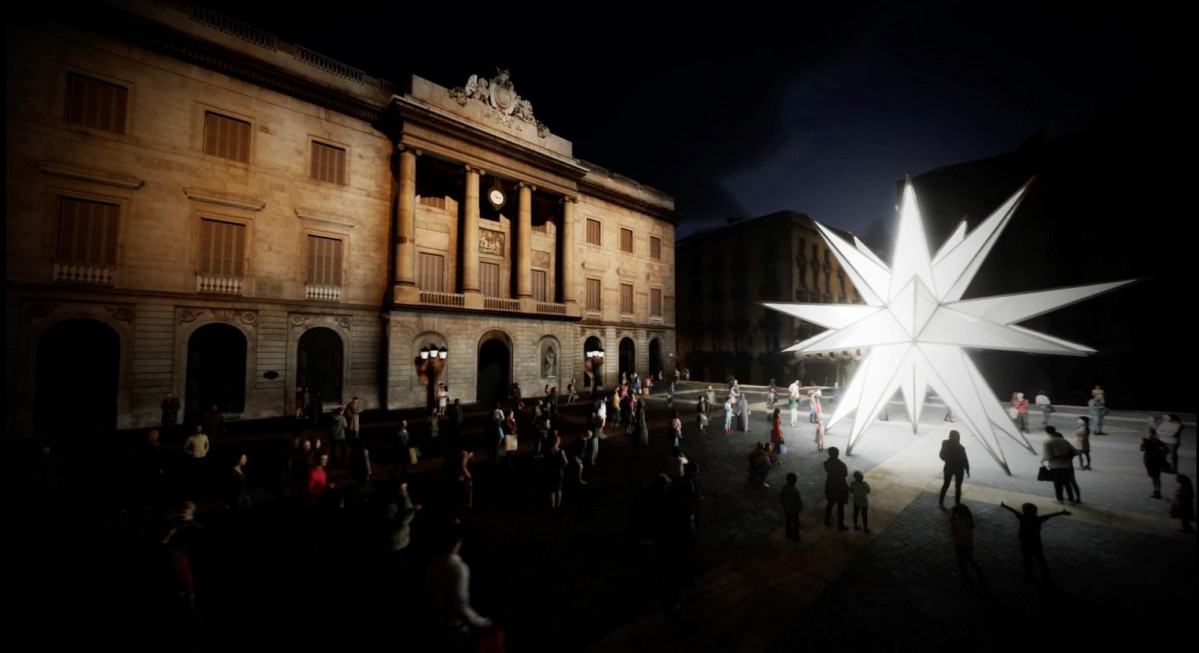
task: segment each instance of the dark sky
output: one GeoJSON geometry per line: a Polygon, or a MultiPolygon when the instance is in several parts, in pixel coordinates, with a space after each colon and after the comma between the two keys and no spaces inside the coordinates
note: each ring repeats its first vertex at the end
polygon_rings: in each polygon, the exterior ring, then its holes
{"type": "Polygon", "coordinates": [[[802,211],[836,227],[865,234],[893,220],[896,181],[905,175],[1010,151],[1037,134],[1052,137],[1102,125],[1131,130],[1148,115],[1144,102],[1165,72],[1157,65],[1166,37],[1128,5],[1098,14],[1012,3],[951,3],[869,4],[816,7],[795,4],[776,9],[708,17],[694,4],[685,13],[652,19],[645,6],[617,6],[567,16],[513,4],[480,10],[458,10],[456,3],[438,2],[414,11],[411,4],[353,14],[221,1],[202,4],[396,83],[412,72],[447,87],[462,85],[471,73],[491,75],[497,66],[510,69],[517,92],[531,101],[538,119],[575,144],[574,154],[672,194],[683,217],[679,237],[721,225],[728,216],[751,218],[780,209],[802,211]]]}

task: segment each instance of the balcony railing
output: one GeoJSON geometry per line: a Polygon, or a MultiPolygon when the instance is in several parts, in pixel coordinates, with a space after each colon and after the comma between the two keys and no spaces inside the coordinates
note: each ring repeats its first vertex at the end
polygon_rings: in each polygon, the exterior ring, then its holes
{"type": "Polygon", "coordinates": [[[341,287],[332,285],[322,285],[308,284],[306,287],[306,298],[310,300],[327,301],[335,302],[340,301],[340,293],[341,287]]]}
{"type": "Polygon", "coordinates": [[[203,293],[207,293],[231,295],[242,295],[243,279],[239,277],[233,277],[199,274],[197,277],[197,291],[203,293]]]}
{"type": "Polygon", "coordinates": [[[88,264],[64,263],[53,263],[53,277],[54,281],[70,283],[109,286],[113,285],[115,266],[108,266],[88,264]]]}
{"type": "Polygon", "coordinates": [[[562,315],[566,315],[566,305],[564,304],[543,302],[536,302],[536,312],[541,313],[562,315]]]}
{"type": "Polygon", "coordinates": [[[484,297],[484,309],[499,310],[516,311],[520,310],[520,305],[519,300],[494,297],[484,297]]]}
{"type": "Polygon", "coordinates": [[[433,305],[446,306],[463,307],[465,302],[463,294],[426,291],[421,290],[419,294],[419,299],[420,303],[433,305]]]}

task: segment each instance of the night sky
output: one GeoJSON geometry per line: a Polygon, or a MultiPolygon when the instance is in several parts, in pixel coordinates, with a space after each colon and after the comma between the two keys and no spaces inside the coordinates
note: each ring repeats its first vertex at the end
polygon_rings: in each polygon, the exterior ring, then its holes
{"type": "Polygon", "coordinates": [[[694,12],[668,20],[618,5],[569,18],[513,5],[455,14],[449,2],[413,9],[411,3],[364,13],[311,12],[219,0],[203,5],[386,79],[399,82],[412,72],[447,87],[463,85],[470,74],[492,75],[497,66],[510,69],[517,92],[531,101],[538,119],[575,144],[574,154],[672,194],[683,217],[679,237],[719,226],[730,216],[750,218],[779,210],[798,210],[878,244],[894,218],[895,180],[941,166],[1002,154],[1038,137],[1051,138],[1087,129],[1141,130],[1156,112],[1147,101],[1178,81],[1167,70],[1174,44],[1164,31],[1169,19],[1141,20],[1135,8],[1088,14],[1007,2],[981,9],[973,3],[862,4],[851,7],[802,7],[710,17],[694,12]]]}

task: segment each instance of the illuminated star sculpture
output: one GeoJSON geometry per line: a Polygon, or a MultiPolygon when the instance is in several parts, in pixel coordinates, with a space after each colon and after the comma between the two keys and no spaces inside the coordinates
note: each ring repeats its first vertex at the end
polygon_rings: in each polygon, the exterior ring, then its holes
{"type": "Polygon", "coordinates": [[[1087,355],[1095,350],[1021,327],[1014,324],[1131,283],[1126,281],[966,300],[961,298],[1025,194],[1030,180],[968,235],[964,220],[931,258],[914,191],[909,179],[904,188],[899,230],[890,269],[856,237],[849,243],[818,222],[816,226],[865,301],[865,305],[817,304],[765,304],[769,307],[829,329],[786,350],[809,353],[870,349],[839,401],[828,428],[857,411],[846,452],[849,453],[897,389],[901,389],[915,433],[930,385],[1007,474],[1011,474],[998,440],[1002,432],[1034,453],[963,348],[993,349],[1052,354],[1087,355]]]}

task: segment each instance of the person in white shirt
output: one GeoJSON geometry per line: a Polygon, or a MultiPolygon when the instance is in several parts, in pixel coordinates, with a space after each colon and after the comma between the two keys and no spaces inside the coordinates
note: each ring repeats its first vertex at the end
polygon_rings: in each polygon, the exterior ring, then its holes
{"type": "Polygon", "coordinates": [[[431,564],[427,572],[426,583],[431,594],[434,617],[444,631],[445,636],[453,643],[462,643],[470,640],[470,628],[485,629],[491,627],[492,621],[476,613],[471,606],[469,593],[470,571],[459,555],[462,544],[462,536],[456,534],[447,539],[447,552],[431,564]]]}
{"type": "Polygon", "coordinates": [[[797,427],[798,407],[800,400],[800,384],[798,378],[788,388],[789,397],[790,419],[790,427],[797,427]]]}
{"type": "Polygon", "coordinates": [[[1034,403],[1041,411],[1043,416],[1042,427],[1048,425],[1050,417],[1050,415],[1054,410],[1050,400],[1044,390],[1038,390],[1034,403]]]}

